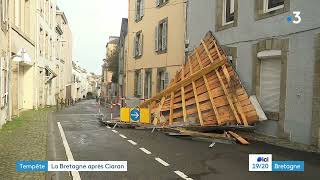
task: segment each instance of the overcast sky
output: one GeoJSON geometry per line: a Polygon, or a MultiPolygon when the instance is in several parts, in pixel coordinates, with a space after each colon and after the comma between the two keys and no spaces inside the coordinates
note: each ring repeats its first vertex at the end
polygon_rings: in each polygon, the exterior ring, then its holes
{"type": "Polygon", "coordinates": [[[109,36],[120,36],[121,20],[123,17],[128,18],[128,0],[57,0],[59,8],[64,11],[66,15],[73,34],[73,60],[78,61],[80,65],[89,71],[97,74],[101,74],[101,69],[102,61],[105,57],[105,47],[109,36]]]}

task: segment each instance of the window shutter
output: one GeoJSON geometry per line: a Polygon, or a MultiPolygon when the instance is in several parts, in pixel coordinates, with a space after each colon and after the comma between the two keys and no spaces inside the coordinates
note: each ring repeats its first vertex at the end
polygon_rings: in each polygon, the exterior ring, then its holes
{"type": "Polygon", "coordinates": [[[166,50],[167,48],[167,22],[165,22],[163,23],[162,34],[162,50],[166,50]]]}
{"type": "Polygon", "coordinates": [[[134,96],[137,96],[138,92],[137,90],[138,86],[138,84],[137,80],[138,80],[137,76],[137,72],[135,72],[134,77],[134,96]]]}
{"type": "Polygon", "coordinates": [[[169,83],[169,73],[167,72],[165,72],[164,77],[165,75],[164,79],[165,77],[164,82],[164,87],[166,88],[169,83]]]}
{"type": "Polygon", "coordinates": [[[144,15],[144,0],[141,0],[140,5],[140,17],[141,19],[144,15]]]}
{"type": "Polygon", "coordinates": [[[157,52],[159,49],[159,44],[158,40],[159,36],[159,26],[157,25],[155,29],[155,51],[157,52]]]}
{"type": "Polygon", "coordinates": [[[142,77],[141,70],[138,75],[138,96],[141,96],[142,94],[142,77]]]}
{"type": "Polygon", "coordinates": [[[139,56],[142,56],[143,50],[143,35],[141,32],[139,40],[139,56]]]}
{"type": "Polygon", "coordinates": [[[157,74],[157,92],[160,92],[161,88],[161,72],[158,71],[157,74]]]}
{"type": "Polygon", "coordinates": [[[136,34],[135,32],[134,37],[132,49],[133,57],[136,57],[136,34]]]}
{"type": "Polygon", "coordinates": [[[138,2],[137,1],[139,0],[135,0],[135,12],[134,10],[135,17],[135,21],[139,20],[138,19],[138,11],[139,13],[138,6],[138,2]]]}

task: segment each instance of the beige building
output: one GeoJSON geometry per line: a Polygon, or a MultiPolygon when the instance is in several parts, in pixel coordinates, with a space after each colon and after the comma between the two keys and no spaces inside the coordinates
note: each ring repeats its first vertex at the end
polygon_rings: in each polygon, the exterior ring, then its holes
{"type": "Polygon", "coordinates": [[[101,94],[103,98],[107,99],[108,96],[114,96],[115,94],[115,87],[117,87],[113,84],[112,83],[112,77],[113,73],[109,70],[109,65],[110,61],[109,60],[111,55],[116,51],[119,40],[119,37],[114,36],[110,36],[109,39],[109,41],[106,46],[106,59],[104,59],[104,63],[102,66],[102,85],[101,94]]]}
{"type": "Polygon", "coordinates": [[[10,105],[8,101],[9,89],[9,66],[10,61],[9,50],[9,31],[8,4],[8,0],[0,0],[0,127],[10,119],[10,105]]]}
{"type": "Polygon", "coordinates": [[[13,115],[17,115],[21,110],[26,109],[32,109],[35,105],[35,99],[34,92],[36,84],[35,83],[35,65],[37,57],[36,56],[36,35],[35,31],[36,17],[36,9],[37,1],[20,1],[17,0],[9,2],[10,26],[10,50],[12,56],[24,56],[21,58],[13,58],[12,65],[12,78],[10,79],[11,85],[11,93],[12,111],[13,115]]]}
{"type": "Polygon", "coordinates": [[[55,103],[55,88],[57,74],[55,72],[57,61],[55,57],[55,50],[58,45],[56,41],[56,5],[56,0],[38,0],[37,3],[37,26],[35,31],[37,34],[37,68],[36,72],[37,76],[37,87],[35,93],[37,97],[37,106],[54,105],[55,103]]]}
{"type": "Polygon", "coordinates": [[[56,43],[57,45],[55,51],[56,49],[56,67],[55,71],[58,76],[55,80],[56,80],[56,95],[63,99],[70,100],[72,97],[72,46],[72,33],[70,27],[69,27],[67,19],[64,13],[58,9],[57,8],[57,12],[56,21],[57,22],[56,29],[56,43]]]}
{"type": "Polygon", "coordinates": [[[133,97],[149,98],[166,87],[169,81],[169,79],[175,75],[176,71],[180,69],[185,60],[185,14],[186,6],[183,0],[172,1],[166,0],[151,1],[143,0],[129,0],[128,36],[128,51],[126,81],[126,96],[133,97]]]}

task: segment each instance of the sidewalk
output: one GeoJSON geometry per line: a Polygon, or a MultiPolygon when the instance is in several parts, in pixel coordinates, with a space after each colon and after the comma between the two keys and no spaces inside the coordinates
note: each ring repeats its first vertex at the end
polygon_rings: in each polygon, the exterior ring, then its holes
{"type": "Polygon", "coordinates": [[[16,172],[16,160],[47,160],[47,135],[48,125],[47,116],[48,112],[52,112],[54,108],[47,108],[36,111],[33,110],[22,112],[20,118],[16,118],[12,121],[7,123],[0,131],[0,179],[8,179],[13,180],[17,179],[32,180],[36,179],[39,180],[44,180],[46,175],[44,172],[30,173],[22,173],[16,172]]]}

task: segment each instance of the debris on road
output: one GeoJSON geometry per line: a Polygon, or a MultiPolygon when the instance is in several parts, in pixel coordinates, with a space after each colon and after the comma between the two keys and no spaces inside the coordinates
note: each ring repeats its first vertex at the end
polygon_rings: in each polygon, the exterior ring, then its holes
{"type": "Polygon", "coordinates": [[[217,143],[214,142],[213,143],[209,145],[209,148],[215,147],[213,146],[217,143]]]}
{"type": "Polygon", "coordinates": [[[234,142],[238,141],[242,144],[250,144],[246,140],[232,131],[253,131],[255,123],[259,121],[264,114],[257,101],[252,102],[245,89],[242,85],[239,77],[229,61],[226,55],[211,32],[208,32],[199,45],[188,58],[188,61],[174,77],[171,81],[168,87],[152,98],[141,103],[138,108],[123,108],[121,122],[117,121],[108,121],[105,123],[112,127],[116,124],[118,127],[140,129],[152,129],[153,133],[155,129],[163,131],[170,136],[183,137],[187,136],[197,138],[204,138],[234,142]],[[143,121],[141,117],[145,116],[139,113],[143,110],[148,110],[147,116],[151,114],[151,118],[147,117],[148,121],[143,121]],[[131,117],[136,114],[136,117],[131,117]]]}

